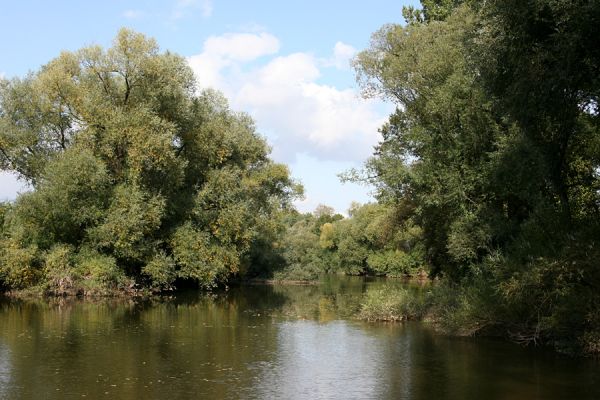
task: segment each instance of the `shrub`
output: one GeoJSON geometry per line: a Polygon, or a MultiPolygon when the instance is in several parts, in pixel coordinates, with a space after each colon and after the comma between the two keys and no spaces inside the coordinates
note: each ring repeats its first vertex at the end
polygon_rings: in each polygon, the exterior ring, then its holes
{"type": "Polygon", "coordinates": [[[142,268],[142,273],[151,280],[150,287],[154,290],[160,291],[165,290],[169,290],[173,288],[173,283],[176,278],[176,266],[175,262],[172,258],[163,253],[158,253],[151,261],[142,268]]]}
{"type": "Polygon", "coordinates": [[[43,273],[44,271],[45,291],[56,295],[73,294],[77,291],[76,287],[81,278],[78,272],[74,266],[74,254],[73,247],[65,244],[57,244],[45,254],[44,264],[43,273]]]}
{"type": "Polygon", "coordinates": [[[429,315],[435,323],[437,328],[444,333],[462,336],[471,336],[492,323],[492,319],[485,316],[485,310],[489,309],[489,304],[484,304],[482,293],[478,287],[462,286],[451,284],[445,280],[437,285],[430,291],[427,299],[429,315]]]}
{"type": "Polygon", "coordinates": [[[317,279],[322,269],[317,265],[311,263],[309,264],[300,264],[296,263],[287,266],[284,268],[275,272],[272,278],[277,281],[312,281],[317,279]]]}
{"type": "Polygon", "coordinates": [[[110,294],[117,289],[122,289],[128,286],[131,286],[131,282],[127,279],[123,271],[118,268],[116,260],[113,257],[88,251],[83,251],[78,258],[78,268],[82,277],[82,288],[85,295],[106,295],[110,294]]]}
{"type": "Polygon", "coordinates": [[[374,252],[368,256],[367,263],[369,267],[375,274],[395,277],[416,275],[420,265],[419,261],[412,254],[408,254],[400,250],[387,250],[374,252]]]}
{"type": "Polygon", "coordinates": [[[425,305],[423,298],[419,293],[403,288],[395,288],[387,286],[381,289],[373,290],[367,292],[359,313],[359,318],[371,321],[397,321],[419,319],[424,315],[425,305]]]}
{"type": "Polygon", "coordinates": [[[0,241],[0,284],[9,289],[21,289],[35,285],[39,279],[41,271],[37,267],[39,262],[38,257],[38,250],[36,246],[22,247],[14,240],[6,239],[0,241]]]}

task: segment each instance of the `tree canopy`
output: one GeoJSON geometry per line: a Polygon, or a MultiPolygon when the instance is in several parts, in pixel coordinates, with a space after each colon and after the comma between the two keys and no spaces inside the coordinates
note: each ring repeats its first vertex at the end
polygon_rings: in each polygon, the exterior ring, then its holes
{"type": "MultiPolygon", "coordinates": [[[[357,55],[354,64],[365,96],[379,96],[397,103],[397,109],[381,129],[382,139],[361,177],[376,185],[379,201],[406,211],[401,219],[421,227],[426,260],[435,274],[460,287],[471,301],[462,305],[479,327],[498,327],[523,341],[547,340],[558,344],[576,337],[579,345],[598,352],[600,321],[596,308],[600,283],[600,270],[594,260],[598,258],[600,187],[600,130],[598,104],[600,53],[592,44],[598,36],[600,5],[593,1],[474,2],[470,1],[422,1],[422,9],[405,8],[406,25],[388,24],[373,34],[370,47],[357,55]]],[[[454,315],[465,315],[454,307],[454,315]]]]}
{"type": "Polygon", "coordinates": [[[133,285],[132,280],[158,288],[168,288],[179,278],[193,281],[204,287],[209,287],[247,269],[254,245],[273,231],[272,216],[291,206],[290,202],[302,189],[290,177],[287,167],[269,160],[269,148],[248,115],[230,110],[225,98],[218,92],[198,89],[192,72],[183,58],[175,54],[160,51],[155,40],[122,28],[109,49],[93,46],[74,52],[64,52],[37,71],[22,78],[2,81],[0,85],[0,167],[5,171],[12,171],[32,186],[33,190],[23,194],[6,210],[0,253],[0,282],[13,289],[44,282],[49,275],[64,275],[64,287],[92,284],[102,274],[112,277],[111,285],[133,285]]]}

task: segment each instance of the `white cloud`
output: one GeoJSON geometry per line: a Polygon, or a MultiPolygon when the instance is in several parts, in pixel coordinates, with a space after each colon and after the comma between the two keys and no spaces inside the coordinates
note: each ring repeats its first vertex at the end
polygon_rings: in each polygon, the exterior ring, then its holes
{"type": "Polygon", "coordinates": [[[333,56],[329,59],[324,62],[325,66],[333,66],[339,69],[350,69],[350,61],[354,56],[357,52],[355,48],[350,45],[346,44],[342,42],[338,41],[335,45],[333,51],[333,56]]]}
{"type": "Polygon", "coordinates": [[[280,46],[279,41],[275,36],[262,32],[264,33],[249,33],[225,34],[221,36],[210,36],[204,43],[204,52],[221,57],[227,60],[245,62],[254,60],[264,55],[273,54],[278,51],[280,46]]]}
{"type": "Polygon", "coordinates": [[[236,64],[252,61],[262,56],[276,53],[279,50],[280,44],[278,39],[272,35],[264,33],[231,33],[220,36],[211,36],[204,43],[203,50],[201,54],[188,58],[188,62],[195,72],[198,80],[202,87],[213,87],[227,92],[222,76],[223,70],[236,64]]]}
{"type": "Polygon", "coordinates": [[[275,156],[289,162],[293,159],[295,152],[302,151],[310,153],[325,159],[348,160],[363,159],[372,153],[372,147],[378,140],[377,128],[383,123],[384,118],[378,114],[373,101],[367,101],[359,97],[353,89],[340,90],[332,86],[316,83],[321,74],[316,58],[304,53],[296,53],[287,56],[277,57],[264,66],[249,74],[239,87],[230,94],[234,107],[249,111],[255,118],[259,127],[263,129],[273,143],[275,156]]]}
{"type": "MultiPolygon", "coordinates": [[[[377,130],[386,119],[387,111],[382,113],[379,101],[362,99],[354,89],[341,89],[318,82],[322,75],[320,67],[324,65],[323,61],[308,53],[295,53],[287,55],[277,55],[281,44],[275,36],[264,33],[230,33],[220,36],[212,36],[205,41],[202,53],[189,58],[189,62],[196,74],[201,87],[212,87],[223,91],[235,109],[247,111],[254,117],[261,132],[267,135],[273,147],[275,159],[292,163],[297,152],[307,152],[323,159],[344,160],[363,160],[370,155],[379,138],[377,130]],[[273,55],[265,64],[258,66],[252,62],[260,57],[273,55]]],[[[334,47],[328,65],[341,68],[356,52],[352,46],[339,42],[334,47]]]]}
{"type": "Polygon", "coordinates": [[[130,9],[128,10],[127,10],[122,13],[122,17],[126,18],[127,19],[138,19],[143,17],[144,16],[144,12],[140,10],[130,9]]]}
{"type": "Polygon", "coordinates": [[[358,167],[373,153],[373,147],[379,140],[378,128],[384,123],[392,107],[377,100],[364,100],[354,88],[339,88],[326,83],[331,67],[349,69],[349,60],[356,53],[352,46],[339,42],[334,45],[329,56],[321,58],[307,52],[280,54],[280,40],[266,32],[256,33],[230,33],[206,39],[201,53],[188,59],[201,87],[211,87],[222,91],[229,100],[233,109],[248,112],[255,119],[258,131],[266,136],[273,149],[273,159],[292,165],[293,174],[303,180],[307,189],[307,198],[298,204],[300,209],[307,210],[319,203],[331,204],[339,211],[346,211],[351,199],[367,201],[366,188],[357,188],[340,184],[337,174],[351,167],[358,167]],[[324,186],[317,182],[328,182],[324,186]]]}

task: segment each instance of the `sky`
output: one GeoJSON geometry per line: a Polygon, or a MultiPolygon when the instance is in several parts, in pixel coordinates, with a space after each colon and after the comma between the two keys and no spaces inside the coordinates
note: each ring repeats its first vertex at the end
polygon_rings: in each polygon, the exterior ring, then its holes
{"type": "MultiPolygon", "coordinates": [[[[394,106],[375,99],[365,99],[361,96],[350,62],[356,52],[368,47],[371,34],[386,23],[401,23],[402,5],[417,5],[415,0],[394,1],[388,0],[357,1],[269,0],[239,1],[227,0],[67,1],[21,0],[1,2],[0,11],[0,76],[9,79],[35,71],[65,50],[74,50],[93,44],[109,47],[119,28],[127,27],[156,39],[161,48],[184,56],[195,73],[199,86],[219,89],[228,98],[232,109],[249,113],[255,120],[258,132],[266,138],[272,148],[272,158],[289,166],[293,177],[305,186],[305,198],[296,202],[297,209],[304,212],[313,211],[318,204],[326,204],[345,214],[352,201],[365,202],[372,201],[369,187],[339,181],[338,174],[352,168],[360,168],[379,140],[378,128],[386,121],[394,106]]],[[[28,188],[9,173],[0,173],[0,200],[10,200],[28,188]]]]}

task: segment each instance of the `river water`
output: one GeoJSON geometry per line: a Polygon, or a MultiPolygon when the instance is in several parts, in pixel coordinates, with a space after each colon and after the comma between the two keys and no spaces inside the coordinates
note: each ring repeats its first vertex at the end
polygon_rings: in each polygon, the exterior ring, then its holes
{"type": "Polygon", "coordinates": [[[366,291],[391,282],[381,280],[344,277],[327,277],[317,286],[243,286],[219,294],[181,293],[171,298],[148,301],[116,300],[90,301],[69,300],[35,301],[0,300],[0,399],[404,399],[600,399],[600,365],[598,361],[567,358],[546,350],[526,348],[500,341],[480,339],[451,338],[437,335],[424,323],[364,323],[353,318],[366,291]]]}

